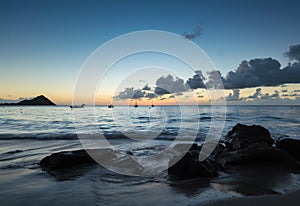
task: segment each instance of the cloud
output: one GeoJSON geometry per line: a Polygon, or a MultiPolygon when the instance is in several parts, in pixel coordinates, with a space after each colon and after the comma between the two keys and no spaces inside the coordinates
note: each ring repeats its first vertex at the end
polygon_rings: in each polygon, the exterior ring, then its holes
{"type": "Polygon", "coordinates": [[[157,98],[157,95],[153,93],[147,93],[143,96],[146,98],[151,99],[157,98]]]}
{"type": "Polygon", "coordinates": [[[300,92],[300,90],[298,89],[293,91],[295,93],[296,93],[300,92]]]}
{"type": "Polygon", "coordinates": [[[183,37],[190,40],[193,40],[199,37],[202,33],[202,28],[199,26],[198,26],[194,28],[192,33],[188,33],[184,32],[183,37]]]}
{"type": "Polygon", "coordinates": [[[261,99],[263,100],[274,99],[280,99],[279,94],[279,93],[276,89],[273,94],[269,95],[269,93],[267,93],[263,95],[261,95],[261,99]]]}
{"type": "Polygon", "coordinates": [[[173,95],[169,96],[169,99],[176,98],[174,97],[176,96],[173,95]]]}
{"type": "Polygon", "coordinates": [[[113,98],[123,100],[128,99],[139,99],[143,97],[146,93],[143,91],[139,89],[135,89],[132,87],[130,88],[125,88],[124,91],[121,92],[120,91],[118,95],[113,98]]]}
{"type": "Polygon", "coordinates": [[[148,99],[152,99],[157,98],[157,95],[152,93],[146,93],[144,97],[148,99]]]}
{"type": "Polygon", "coordinates": [[[156,87],[154,91],[157,95],[169,94],[174,93],[178,93],[183,92],[187,90],[185,83],[184,85],[184,80],[179,78],[174,79],[171,75],[167,75],[169,76],[163,76],[156,80],[156,87]]]}
{"type": "Polygon", "coordinates": [[[240,90],[238,89],[234,89],[232,93],[229,93],[229,94],[226,98],[227,101],[239,101],[243,99],[239,97],[240,93],[240,90]]]}
{"type": "MultiPolygon", "coordinates": [[[[280,64],[277,60],[270,58],[259,58],[248,61],[242,61],[241,63],[235,71],[231,71],[227,74],[225,78],[221,77],[223,84],[225,89],[238,89],[255,87],[262,86],[276,86],[287,83],[300,83],[300,63],[296,62],[287,66],[282,69],[280,64]]],[[[209,77],[208,86],[216,88],[221,88],[218,82],[220,82],[218,75],[222,74],[216,70],[209,73],[209,77]]]]}
{"type": "Polygon", "coordinates": [[[286,97],[300,97],[300,94],[294,93],[292,94],[284,94],[281,96],[286,97]]]}
{"type": "Polygon", "coordinates": [[[207,83],[206,84],[207,88],[224,89],[224,84],[225,80],[222,76],[220,71],[216,70],[214,70],[206,73],[209,75],[208,78],[209,79],[207,83]]]}
{"type": "Polygon", "coordinates": [[[254,94],[249,96],[248,97],[248,98],[253,99],[258,99],[261,95],[262,97],[261,88],[257,88],[254,94]]]}
{"type": "Polygon", "coordinates": [[[195,75],[191,78],[188,78],[188,79],[186,83],[191,89],[206,88],[206,86],[203,81],[204,79],[205,81],[205,78],[200,70],[197,70],[195,75]]]}
{"type": "Polygon", "coordinates": [[[178,92],[173,95],[178,96],[180,96],[184,94],[182,92],[178,92]]]}
{"type": "Polygon", "coordinates": [[[150,91],[151,89],[151,87],[147,84],[141,89],[143,90],[150,91]]]}
{"type": "Polygon", "coordinates": [[[298,61],[299,63],[300,59],[300,44],[296,45],[293,45],[289,47],[289,51],[285,52],[284,55],[285,56],[289,58],[289,60],[293,61],[294,60],[298,61]]]}
{"type": "Polygon", "coordinates": [[[285,89],[280,91],[283,93],[285,93],[289,91],[285,89]]]}
{"type": "Polygon", "coordinates": [[[202,95],[198,95],[198,98],[204,98],[204,96],[202,95]]]}
{"type": "Polygon", "coordinates": [[[271,86],[279,84],[283,82],[278,82],[278,79],[275,79],[271,77],[280,70],[280,63],[276,60],[271,58],[267,58],[265,59],[253,59],[249,61],[242,61],[238,68],[234,71],[229,72],[226,77],[224,84],[225,89],[226,88],[245,88],[261,86],[271,86]]]}
{"type": "MultiPolygon", "coordinates": [[[[20,97],[17,99],[6,99],[0,98],[0,103],[16,103],[22,101],[23,100],[32,99],[35,97],[20,97]]],[[[12,95],[7,95],[10,96],[12,95]]]]}

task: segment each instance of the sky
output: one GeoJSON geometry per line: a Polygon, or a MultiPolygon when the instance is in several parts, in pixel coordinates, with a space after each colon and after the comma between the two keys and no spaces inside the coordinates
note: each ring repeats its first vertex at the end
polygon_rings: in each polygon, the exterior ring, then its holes
{"type": "MultiPolygon", "coordinates": [[[[43,94],[58,104],[71,104],[74,87],[82,66],[88,57],[99,47],[108,41],[121,35],[131,32],[145,30],[160,30],[174,33],[180,35],[193,34],[199,28],[199,35],[190,40],[200,47],[210,58],[224,80],[226,100],[230,103],[237,104],[299,104],[300,88],[298,80],[300,76],[299,56],[300,32],[299,1],[257,1],[253,0],[235,1],[208,0],[182,1],[110,1],[106,0],[92,1],[40,0],[42,1],[1,0],[0,15],[0,86],[0,102],[4,102],[31,97],[43,94]],[[242,75],[246,72],[257,78],[248,78],[242,75]],[[268,78],[276,79],[272,82],[268,81],[268,78]],[[249,85],[242,85],[245,81],[249,85]],[[232,75],[226,76],[230,71],[232,75]]],[[[107,85],[102,88],[95,98],[97,104],[107,104],[114,100],[122,104],[136,98],[144,104],[149,104],[153,101],[158,104],[171,104],[176,103],[176,97],[186,97],[191,91],[185,87],[189,78],[193,78],[194,74],[189,71],[178,76],[173,74],[172,78],[158,68],[152,68],[156,75],[147,75],[148,79],[142,78],[125,83],[134,65],[146,65],[145,61],[152,60],[162,67],[168,66],[174,68],[183,68],[182,62],[158,55],[143,54],[123,60],[112,69],[112,73],[106,77],[107,85]],[[155,88],[159,79],[160,85],[173,85],[178,86],[172,91],[164,93],[155,88]],[[151,90],[142,90],[148,83],[151,90]],[[126,97],[135,94],[141,93],[134,98],[126,97]]],[[[192,90],[193,94],[197,96],[199,102],[205,104],[210,103],[209,95],[201,86],[192,90]]]]}

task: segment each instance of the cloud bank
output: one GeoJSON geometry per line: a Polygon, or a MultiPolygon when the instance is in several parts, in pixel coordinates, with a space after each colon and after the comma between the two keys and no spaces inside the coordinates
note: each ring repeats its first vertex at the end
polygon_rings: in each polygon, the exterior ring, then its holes
{"type": "MultiPolygon", "coordinates": [[[[243,100],[240,96],[240,89],[267,86],[280,86],[284,87],[284,84],[293,83],[300,83],[300,44],[290,46],[288,51],[283,54],[292,61],[286,66],[282,68],[278,60],[271,58],[256,58],[248,61],[246,60],[242,61],[236,69],[227,73],[226,76],[222,76],[221,72],[217,70],[214,70],[207,73],[208,76],[206,80],[200,69],[194,72],[197,73],[185,81],[179,78],[175,78],[171,75],[159,77],[156,81],[155,86],[151,88],[149,85],[145,85],[142,89],[126,88],[115,97],[117,99],[135,99],[146,98],[151,99],[156,98],[165,99],[159,96],[167,94],[173,94],[168,98],[173,98],[180,95],[184,92],[201,88],[232,89],[233,91],[225,98],[229,101],[238,101],[243,100]]],[[[254,100],[261,99],[270,99],[279,98],[279,92],[275,90],[274,94],[261,94],[261,88],[257,88],[254,94],[251,95],[244,99],[250,99],[254,100]]],[[[194,34],[186,34],[186,38],[193,38],[200,34],[196,28],[194,34]]],[[[293,94],[285,94],[285,96],[300,96],[297,94],[300,90],[295,90],[293,94]]],[[[287,90],[283,89],[281,93],[287,93],[287,90]]],[[[202,98],[201,94],[198,98],[202,98]]]]}

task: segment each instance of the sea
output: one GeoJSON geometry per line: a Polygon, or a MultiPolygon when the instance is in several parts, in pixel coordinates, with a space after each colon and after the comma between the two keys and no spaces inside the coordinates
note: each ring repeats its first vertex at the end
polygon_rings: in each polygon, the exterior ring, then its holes
{"type": "Polygon", "coordinates": [[[0,205],[116,205],[204,205],[214,200],[264,194],[283,194],[300,188],[300,179],[298,175],[290,174],[285,180],[266,188],[252,184],[253,188],[249,188],[249,182],[245,182],[243,187],[234,183],[228,183],[229,177],[225,175],[215,180],[198,179],[178,181],[169,178],[166,171],[161,172],[146,176],[130,176],[111,171],[100,166],[71,177],[58,178],[49,174],[41,169],[39,162],[45,157],[53,153],[64,151],[71,151],[95,146],[93,142],[105,141],[109,147],[125,153],[129,151],[136,156],[150,156],[168,148],[175,143],[194,142],[200,144],[211,138],[221,142],[226,134],[238,123],[249,125],[261,125],[270,131],[271,136],[276,140],[283,138],[288,138],[300,139],[300,106],[282,106],[253,105],[249,106],[159,106],[152,107],[142,106],[136,108],[124,106],[116,106],[112,109],[105,106],[86,106],[82,108],[72,109],[68,106],[5,106],[0,108],[0,205]]]}

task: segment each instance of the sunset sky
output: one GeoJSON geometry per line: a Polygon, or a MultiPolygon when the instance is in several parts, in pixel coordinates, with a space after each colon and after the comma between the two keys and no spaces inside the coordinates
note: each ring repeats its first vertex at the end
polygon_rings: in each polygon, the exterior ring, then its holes
{"type": "MultiPolygon", "coordinates": [[[[199,28],[199,36],[190,40],[197,44],[207,54],[224,79],[225,92],[229,103],[236,104],[300,104],[300,18],[299,13],[300,1],[217,1],[213,0],[207,1],[120,1],[86,1],[44,0],[40,1],[2,0],[0,8],[0,67],[1,71],[0,80],[0,102],[7,102],[21,98],[27,98],[43,94],[58,104],[72,104],[73,89],[82,66],[91,53],[104,43],[126,33],[143,30],[159,30],[171,32],[179,35],[192,34],[199,28]]],[[[129,75],[135,70],[152,62],[157,66],[173,68],[173,72],[182,71],[178,77],[186,85],[189,78],[193,78],[194,73],[186,68],[179,60],[148,53],[129,57],[115,66],[104,82],[101,95],[96,96],[96,104],[109,104],[113,96],[117,104],[127,104],[130,100],[126,97],[132,93],[141,92],[141,96],[135,97],[144,104],[149,104],[153,101],[157,104],[172,104],[176,103],[176,97],[184,98],[192,92],[184,89],[173,90],[170,94],[154,93],[159,79],[161,84],[180,84],[175,75],[173,81],[168,75],[157,68],[148,68],[149,75],[129,75]],[[132,86],[128,80],[125,85],[126,79],[131,79],[132,86]],[[143,90],[146,85],[150,87],[143,90]],[[148,94],[156,94],[155,97],[148,94]]],[[[200,86],[192,91],[199,103],[209,104],[209,98],[205,89],[200,86]]]]}

